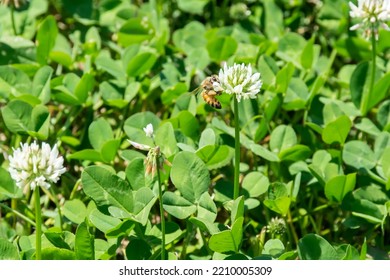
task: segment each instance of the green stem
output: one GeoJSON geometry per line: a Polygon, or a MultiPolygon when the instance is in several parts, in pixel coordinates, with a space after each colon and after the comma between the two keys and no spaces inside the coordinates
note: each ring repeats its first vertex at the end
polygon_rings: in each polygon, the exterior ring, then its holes
{"type": "Polygon", "coordinates": [[[42,223],[41,212],[40,199],[40,190],[38,186],[37,186],[34,191],[35,195],[34,199],[35,199],[36,226],[36,260],[40,260],[41,258],[41,239],[42,229],[41,230],[42,223]]]}
{"type": "Polygon", "coordinates": [[[130,107],[130,102],[127,107],[126,105],[124,109],[123,108],[122,118],[118,127],[117,133],[116,134],[116,138],[119,139],[120,139],[122,134],[123,128],[125,121],[127,118],[130,107]]]}
{"type": "Polygon", "coordinates": [[[312,210],[312,213],[319,211],[321,211],[329,207],[329,204],[325,204],[318,206],[312,210]]]}
{"type": "Polygon", "coordinates": [[[61,206],[57,197],[57,190],[55,189],[56,187],[52,185],[51,189],[50,187],[52,194],[52,196],[54,199],[53,203],[54,202],[56,206],[58,211],[60,227],[61,231],[63,230],[63,220],[62,215],[61,206]]]}
{"type": "Polygon", "coordinates": [[[267,228],[265,225],[261,230],[260,234],[257,237],[258,243],[258,247],[259,245],[257,255],[260,255],[262,252],[264,247],[267,230],[267,228]]]}
{"type": "Polygon", "coordinates": [[[213,251],[211,250],[207,244],[208,243],[206,239],[205,235],[203,231],[199,230],[199,227],[198,230],[198,234],[199,232],[202,239],[203,245],[207,251],[209,255],[213,255],[213,251]]]}
{"type": "Polygon", "coordinates": [[[70,200],[74,198],[79,187],[81,183],[81,182],[80,178],[79,180],[77,180],[71,192],[70,196],[69,200],[70,198],[70,200]]]}
{"type": "Polygon", "coordinates": [[[48,196],[49,200],[53,201],[55,204],[55,199],[53,195],[48,189],[44,188],[42,188],[42,191],[48,196]]]}
{"type": "Polygon", "coordinates": [[[295,244],[298,244],[299,239],[294,227],[291,214],[290,210],[288,210],[287,215],[287,222],[290,227],[291,232],[294,240],[295,244]]]}
{"type": "MultiPolygon", "coordinates": [[[[65,124],[62,126],[57,135],[57,138],[61,138],[62,134],[63,136],[69,128],[79,115],[84,109],[82,106],[73,106],[68,115],[70,116],[66,119],[66,120],[65,124]]],[[[56,117],[56,124],[61,122],[62,115],[62,111],[59,111],[56,117]]]]}
{"type": "Polygon", "coordinates": [[[361,109],[362,114],[364,117],[367,113],[368,109],[368,103],[370,99],[373,95],[374,86],[375,82],[376,70],[376,40],[375,35],[374,28],[372,28],[371,36],[372,52],[372,58],[371,73],[371,77],[369,90],[368,94],[367,92],[362,96],[361,109]]]}
{"type": "Polygon", "coordinates": [[[214,27],[216,27],[218,22],[217,11],[217,5],[216,0],[212,0],[212,4],[211,6],[212,12],[211,14],[212,20],[214,27]]]}
{"type": "Polygon", "coordinates": [[[240,136],[239,121],[238,102],[236,98],[234,96],[234,111],[235,131],[235,155],[234,176],[234,194],[233,199],[237,199],[239,195],[239,186],[240,166],[240,136]]]}
{"type": "Polygon", "coordinates": [[[0,203],[0,207],[2,207],[7,210],[11,212],[17,216],[24,220],[30,224],[34,226],[36,226],[36,223],[32,220],[26,216],[15,210],[11,208],[4,204],[0,203]]]}
{"type": "Polygon", "coordinates": [[[320,230],[317,226],[315,219],[310,215],[308,215],[308,217],[311,223],[316,234],[320,234],[320,230]]]}
{"type": "Polygon", "coordinates": [[[372,67],[371,78],[370,91],[370,95],[374,94],[373,93],[374,86],[375,82],[376,66],[376,43],[375,32],[372,32],[371,40],[372,46],[372,67]]]}
{"type": "MultiPolygon", "coordinates": [[[[14,197],[12,200],[11,198],[11,206],[12,210],[15,210],[16,212],[17,206],[17,201],[14,197]]],[[[17,221],[16,216],[18,216],[14,213],[13,212],[14,216],[13,226],[15,229],[17,221]]]]}
{"type": "Polygon", "coordinates": [[[370,170],[367,170],[369,177],[379,183],[383,185],[386,185],[387,183],[387,181],[374,173],[370,170]]]}
{"type": "Polygon", "coordinates": [[[255,116],[248,120],[241,129],[242,130],[243,130],[253,122],[258,119],[264,118],[264,116],[262,115],[258,115],[256,116],[255,116]]]}
{"type": "Polygon", "coordinates": [[[180,259],[183,260],[186,258],[188,244],[190,244],[192,238],[193,232],[193,227],[192,223],[187,220],[186,225],[187,226],[186,231],[186,237],[184,240],[182,248],[182,251],[180,255],[180,259]]]}
{"type": "Polygon", "coordinates": [[[15,36],[19,35],[17,33],[16,27],[14,14],[15,8],[13,4],[10,5],[11,11],[11,21],[14,34],[15,36]]]}
{"type": "Polygon", "coordinates": [[[161,231],[162,235],[161,244],[161,260],[165,260],[165,219],[163,206],[162,197],[162,188],[160,179],[160,175],[159,164],[157,164],[157,175],[159,191],[159,205],[160,209],[161,225],[161,231]]]}

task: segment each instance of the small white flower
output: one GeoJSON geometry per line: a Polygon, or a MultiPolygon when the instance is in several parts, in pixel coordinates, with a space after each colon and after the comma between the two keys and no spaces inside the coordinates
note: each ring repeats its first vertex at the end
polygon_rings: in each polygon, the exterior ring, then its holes
{"type": "Polygon", "coordinates": [[[150,122],[144,129],[143,127],[144,133],[145,131],[146,136],[152,138],[153,136],[154,131],[153,126],[150,122]]]}
{"type": "Polygon", "coordinates": [[[251,65],[246,66],[245,64],[235,64],[229,67],[225,63],[224,68],[220,70],[219,75],[220,85],[226,93],[231,94],[235,94],[239,103],[241,98],[246,99],[250,98],[254,99],[260,91],[262,84],[260,77],[260,73],[252,73],[251,65]]]}
{"type": "Polygon", "coordinates": [[[33,190],[38,186],[46,188],[50,188],[50,183],[48,182],[56,183],[60,177],[67,170],[63,166],[64,160],[62,156],[59,156],[57,145],[55,145],[52,149],[49,144],[43,142],[40,149],[40,146],[35,142],[29,145],[26,143],[21,145],[21,147],[15,150],[12,156],[9,156],[9,171],[11,176],[15,181],[17,186],[24,189],[24,190],[29,187],[33,190]]]}
{"type": "Polygon", "coordinates": [[[357,6],[353,3],[349,1],[350,11],[350,16],[361,20],[361,22],[354,25],[349,30],[356,30],[361,27],[364,28],[364,32],[366,37],[370,37],[373,31],[377,40],[378,38],[378,30],[379,26],[387,30],[390,30],[389,26],[384,22],[390,20],[390,0],[358,0],[358,4],[357,6]]]}

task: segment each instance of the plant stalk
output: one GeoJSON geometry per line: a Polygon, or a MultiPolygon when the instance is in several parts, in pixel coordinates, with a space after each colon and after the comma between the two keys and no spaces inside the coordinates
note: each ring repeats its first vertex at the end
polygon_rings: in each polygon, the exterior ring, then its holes
{"type": "Polygon", "coordinates": [[[369,101],[373,95],[375,81],[376,71],[376,40],[375,36],[374,27],[372,27],[371,37],[372,51],[372,58],[371,77],[369,91],[368,93],[364,94],[363,94],[362,98],[361,107],[361,111],[363,116],[366,116],[368,109],[368,105],[369,101]]]}
{"type": "Polygon", "coordinates": [[[372,64],[373,64],[371,76],[370,93],[371,95],[373,92],[375,82],[376,66],[376,41],[375,34],[376,33],[372,32],[372,36],[371,40],[372,46],[372,64]]]}
{"type": "Polygon", "coordinates": [[[63,221],[61,207],[60,203],[57,196],[57,192],[55,188],[55,186],[53,186],[50,188],[52,192],[52,196],[54,199],[53,203],[54,202],[56,204],[58,212],[59,218],[60,228],[62,232],[63,228],[63,221]]]}
{"type": "Polygon", "coordinates": [[[14,209],[11,208],[4,204],[0,203],[0,207],[2,207],[7,210],[19,217],[25,221],[33,226],[36,226],[36,223],[32,220],[26,216],[22,214],[14,209]]]}
{"type": "Polygon", "coordinates": [[[16,28],[15,17],[14,12],[15,14],[15,8],[12,2],[10,6],[11,12],[11,21],[14,34],[16,37],[18,34],[16,28]]]}
{"type": "MultiPolygon", "coordinates": [[[[165,260],[165,219],[163,206],[162,197],[162,188],[160,179],[160,175],[159,164],[157,163],[157,176],[159,192],[159,205],[160,209],[161,227],[161,231],[162,235],[161,242],[161,260],[165,260]]],[[[157,162],[159,160],[159,158],[157,158],[157,162]]]]}
{"type": "Polygon", "coordinates": [[[34,196],[35,204],[35,209],[36,229],[36,260],[41,260],[41,242],[42,228],[41,230],[42,222],[41,214],[40,197],[40,190],[38,186],[37,186],[34,191],[35,197],[34,196]]]}
{"type": "Polygon", "coordinates": [[[291,232],[295,243],[297,246],[299,239],[294,227],[291,214],[290,209],[289,209],[287,213],[287,222],[290,227],[291,232]]]}
{"type": "Polygon", "coordinates": [[[233,196],[234,200],[238,198],[239,194],[239,186],[240,166],[240,136],[239,119],[238,102],[237,98],[234,97],[234,111],[235,131],[235,155],[234,176],[234,194],[233,196]]]}

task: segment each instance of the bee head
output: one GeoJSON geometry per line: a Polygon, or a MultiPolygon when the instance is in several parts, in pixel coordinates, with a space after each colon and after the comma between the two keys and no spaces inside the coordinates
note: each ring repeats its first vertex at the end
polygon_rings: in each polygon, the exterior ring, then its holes
{"type": "Polygon", "coordinates": [[[210,78],[211,82],[214,83],[219,83],[219,79],[218,75],[213,74],[210,78]]]}

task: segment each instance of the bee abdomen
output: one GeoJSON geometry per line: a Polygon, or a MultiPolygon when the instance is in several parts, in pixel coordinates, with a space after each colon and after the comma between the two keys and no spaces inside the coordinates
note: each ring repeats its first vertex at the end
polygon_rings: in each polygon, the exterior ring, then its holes
{"type": "Polygon", "coordinates": [[[216,94],[212,95],[210,95],[206,92],[208,91],[203,91],[202,94],[202,96],[205,102],[211,106],[217,109],[221,109],[221,103],[213,96],[216,94]]]}

